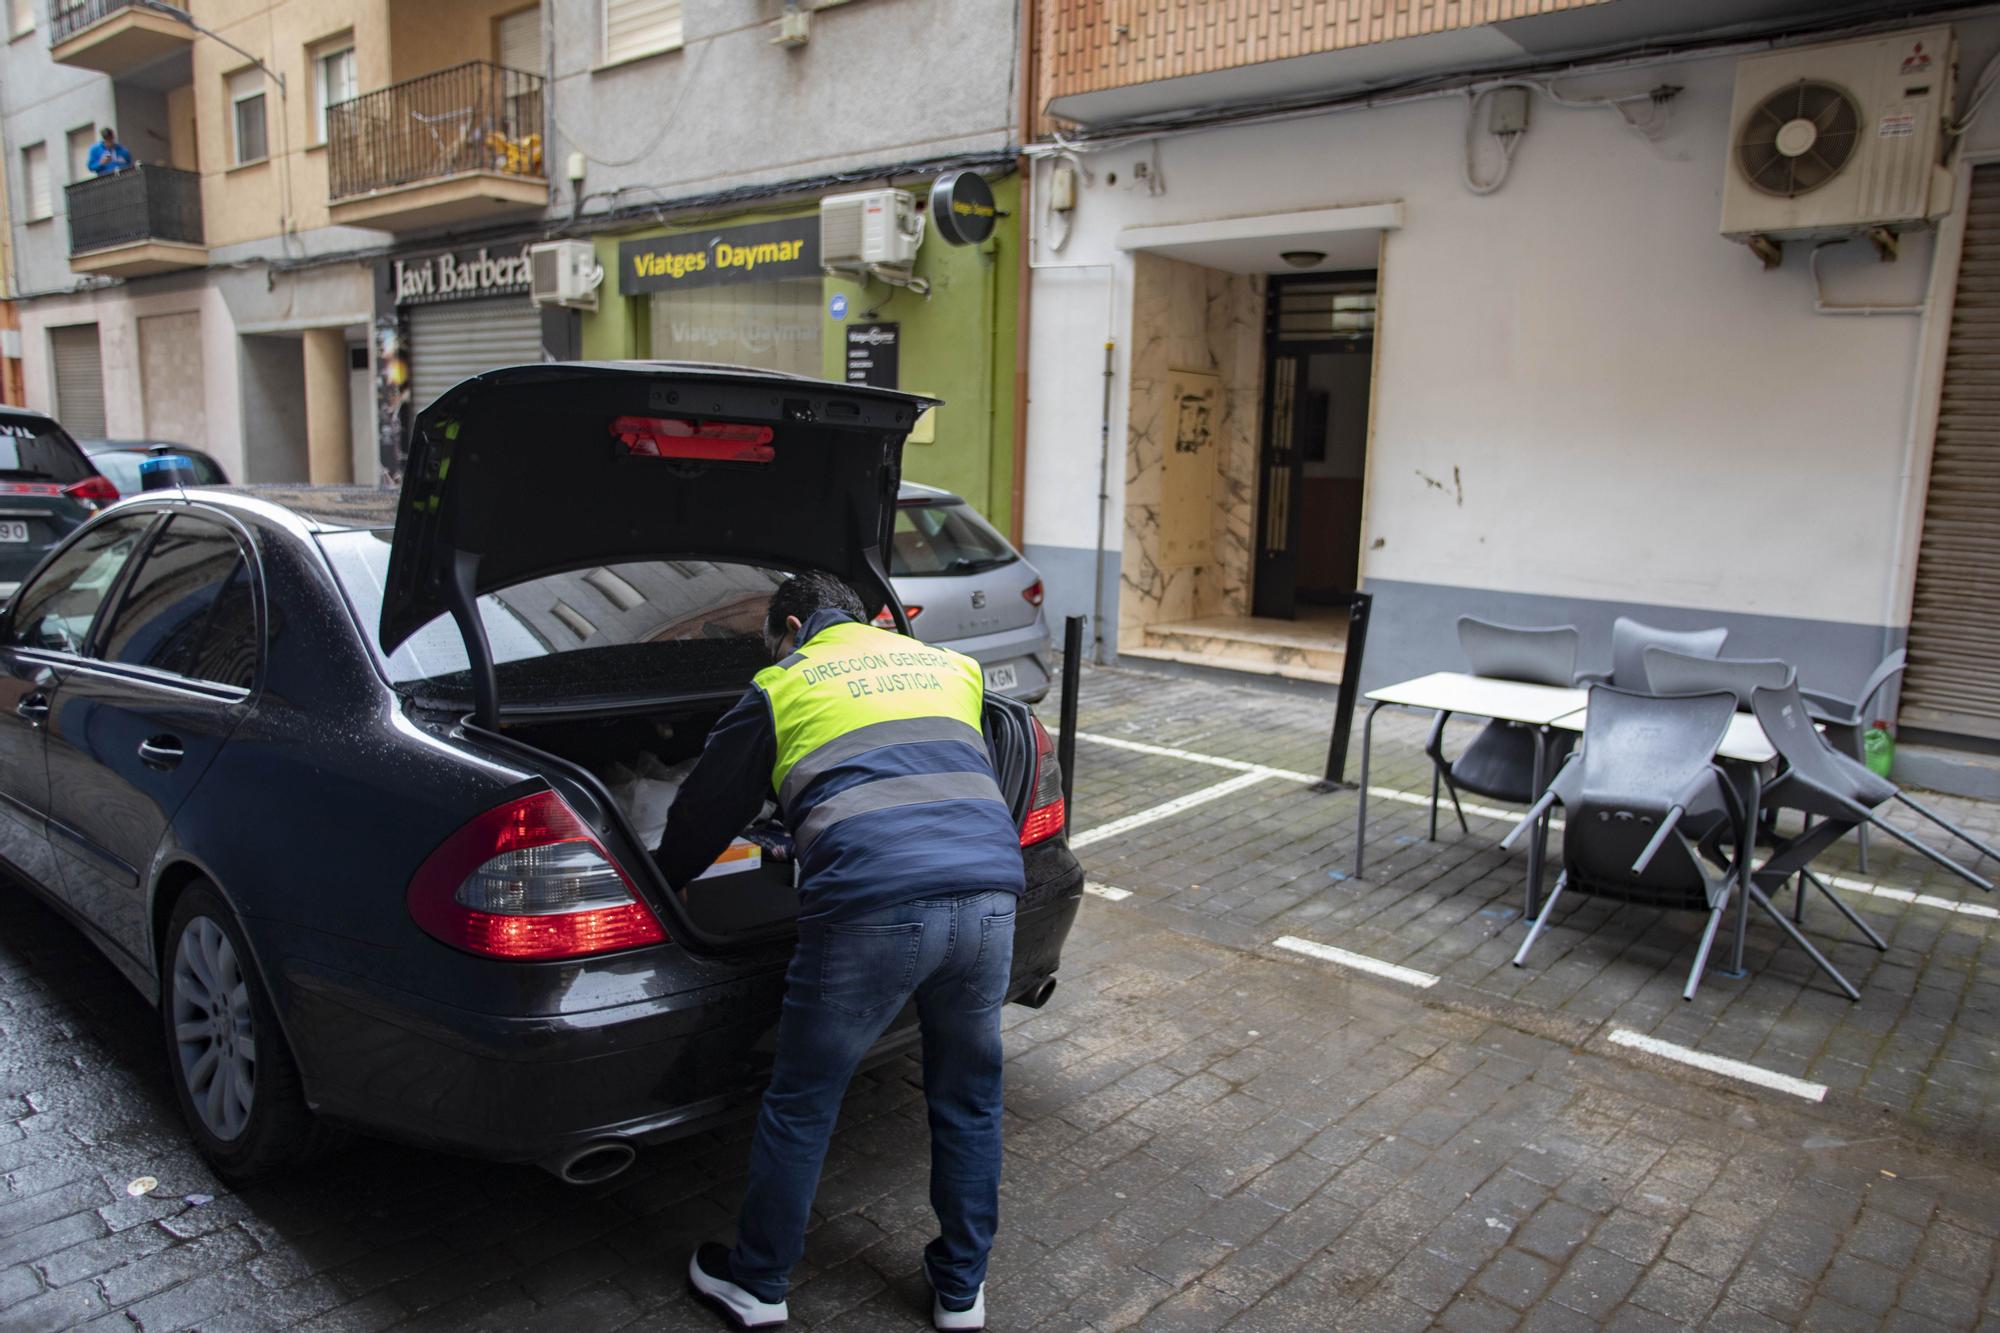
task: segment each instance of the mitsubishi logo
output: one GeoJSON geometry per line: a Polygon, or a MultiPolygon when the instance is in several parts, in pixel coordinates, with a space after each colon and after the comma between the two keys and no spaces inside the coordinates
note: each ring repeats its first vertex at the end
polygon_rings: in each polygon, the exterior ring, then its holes
{"type": "Polygon", "coordinates": [[[971,594],[970,601],[973,609],[983,609],[988,601],[984,590],[974,590],[971,594]]]}

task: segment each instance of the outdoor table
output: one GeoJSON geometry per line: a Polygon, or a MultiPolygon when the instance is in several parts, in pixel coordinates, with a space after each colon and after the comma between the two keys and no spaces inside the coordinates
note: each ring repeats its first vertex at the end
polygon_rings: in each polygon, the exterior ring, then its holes
{"type": "MultiPolygon", "coordinates": [[[[1571,714],[1580,714],[1588,699],[1586,690],[1518,682],[1455,672],[1437,672],[1367,692],[1370,706],[1364,724],[1361,756],[1354,875],[1362,875],[1365,839],[1373,721],[1384,705],[1519,723],[1533,729],[1535,755],[1531,785],[1536,798],[1552,775],[1546,771],[1547,740],[1551,726],[1571,714]]],[[[1533,916],[1542,852],[1539,837],[1530,844],[1527,915],[1533,916]]]]}

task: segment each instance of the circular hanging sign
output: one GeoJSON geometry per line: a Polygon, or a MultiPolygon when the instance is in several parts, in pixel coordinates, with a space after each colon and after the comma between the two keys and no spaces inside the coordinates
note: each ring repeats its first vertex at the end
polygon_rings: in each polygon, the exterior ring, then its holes
{"type": "Polygon", "coordinates": [[[951,245],[976,245],[986,240],[992,232],[997,212],[989,185],[976,171],[965,170],[946,174],[937,179],[930,194],[930,207],[932,222],[941,238],[951,245]]]}

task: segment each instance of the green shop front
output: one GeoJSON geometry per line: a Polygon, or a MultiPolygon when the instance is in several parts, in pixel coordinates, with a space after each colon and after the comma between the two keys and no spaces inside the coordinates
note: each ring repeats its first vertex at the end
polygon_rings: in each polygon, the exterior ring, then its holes
{"type": "MultiPolygon", "coordinates": [[[[922,418],[904,453],[905,478],[958,492],[1004,530],[1009,525],[1014,481],[1014,358],[1018,304],[1015,218],[1004,215],[982,245],[949,246],[933,234],[920,246],[908,287],[871,276],[825,273],[821,261],[816,200],[785,208],[596,237],[597,258],[610,275],[599,311],[583,316],[582,355],[588,358],[658,358],[724,362],[890,387],[936,396],[946,404],[922,418]]],[[[1011,177],[991,182],[998,207],[1010,215],[1017,190],[1011,177]]],[[[922,200],[928,181],[903,184],[922,200]]]]}

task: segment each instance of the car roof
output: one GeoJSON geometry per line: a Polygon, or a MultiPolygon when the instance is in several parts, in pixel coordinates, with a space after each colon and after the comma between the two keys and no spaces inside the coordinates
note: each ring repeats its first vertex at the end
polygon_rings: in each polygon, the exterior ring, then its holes
{"type": "Polygon", "coordinates": [[[148,452],[156,448],[165,448],[190,453],[204,453],[200,449],[174,441],[145,439],[77,439],[78,445],[88,454],[121,451],[148,452]]]}
{"type": "Polygon", "coordinates": [[[40,421],[54,421],[53,417],[48,414],[23,407],[8,405],[0,405],[0,419],[30,419],[40,421]]]}
{"type": "Polygon", "coordinates": [[[221,500],[260,508],[279,507],[318,532],[386,529],[394,526],[399,492],[393,489],[351,485],[234,484],[190,489],[189,496],[221,500]]]}
{"type": "Polygon", "coordinates": [[[963,503],[963,497],[946,490],[906,480],[899,483],[898,504],[939,503],[963,503]]]}

